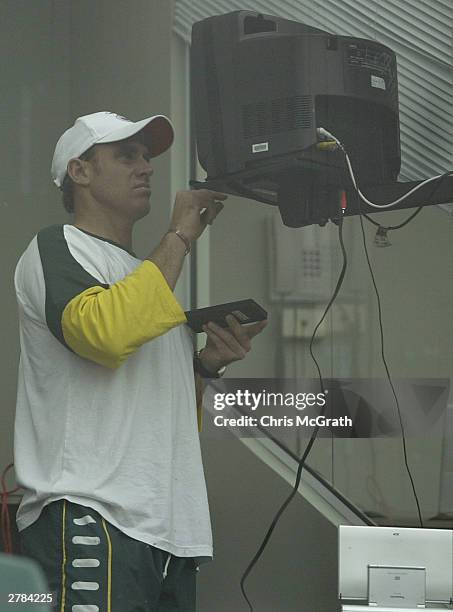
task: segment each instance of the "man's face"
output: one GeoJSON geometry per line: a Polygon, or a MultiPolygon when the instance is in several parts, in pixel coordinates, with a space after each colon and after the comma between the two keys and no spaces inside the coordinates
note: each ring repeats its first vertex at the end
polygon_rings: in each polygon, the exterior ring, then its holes
{"type": "Polygon", "coordinates": [[[150,162],[149,150],[137,136],[132,138],[112,143],[96,145],[96,153],[93,159],[86,163],[90,164],[90,179],[89,188],[91,194],[101,207],[108,209],[117,216],[134,221],[140,219],[148,213],[150,208],[149,199],[151,192],[149,180],[153,172],[150,162]]]}

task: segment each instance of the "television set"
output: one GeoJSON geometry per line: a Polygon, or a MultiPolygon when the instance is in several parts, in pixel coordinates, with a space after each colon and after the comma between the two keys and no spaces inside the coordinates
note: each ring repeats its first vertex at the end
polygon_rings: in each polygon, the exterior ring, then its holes
{"type": "Polygon", "coordinates": [[[210,182],[220,179],[234,192],[268,203],[278,203],[285,225],[299,226],[310,220],[311,212],[318,218],[324,201],[350,182],[342,152],[320,149],[317,129],[323,127],[339,138],[349,153],[359,184],[374,184],[396,181],[401,163],[399,128],[398,90],[396,56],[392,50],[377,41],[335,34],[280,17],[242,10],[203,19],[193,25],[191,52],[191,100],[198,158],[210,182]]]}

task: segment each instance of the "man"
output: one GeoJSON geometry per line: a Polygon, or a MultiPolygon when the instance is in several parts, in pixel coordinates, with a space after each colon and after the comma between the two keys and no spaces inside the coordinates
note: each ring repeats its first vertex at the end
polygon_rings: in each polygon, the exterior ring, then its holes
{"type": "Polygon", "coordinates": [[[226,195],[206,190],[177,193],[169,229],[153,252],[142,262],[132,251],[132,225],[149,212],[151,159],[171,147],[174,129],[166,116],[156,116],[134,123],[113,113],[101,112],[81,117],[57,142],[52,165],[53,180],[63,191],[65,206],[75,212],[73,224],[44,228],[32,241],[16,266],[15,282],[20,315],[21,352],[15,434],[15,466],[17,477],[25,492],[17,517],[24,553],[39,560],[45,571],[58,608],[74,612],[195,611],[195,572],[200,561],[212,556],[210,521],[198,437],[194,375],[217,376],[223,366],[246,356],[252,337],[261,331],[266,323],[243,327],[231,316],[228,330],[211,323],[204,327],[208,342],[195,362],[185,316],[172,292],[190,247],[221,210],[226,195]]]}

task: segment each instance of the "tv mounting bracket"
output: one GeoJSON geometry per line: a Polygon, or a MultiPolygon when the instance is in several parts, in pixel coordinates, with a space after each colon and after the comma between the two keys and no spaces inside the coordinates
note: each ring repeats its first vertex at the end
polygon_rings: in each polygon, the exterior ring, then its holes
{"type": "MultiPolygon", "coordinates": [[[[279,207],[285,225],[292,227],[300,227],[313,224],[325,225],[329,220],[338,221],[338,193],[345,191],[347,205],[344,211],[345,216],[407,209],[424,206],[453,203],[453,174],[428,183],[393,207],[379,209],[369,206],[360,198],[349,177],[343,172],[343,180],[319,182],[319,173],[314,174],[304,166],[293,165],[288,171],[288,163],[280,165],[274,163],[270,175],[271,165],[266,172],[266,167],[252,168],[226,176],[211,178],[202,181],[190,180],[190,186],[195,189],[208,189],[251,199],[279,207]],[[265,186],[266,177],[271,176],[280,180],[279,188],[265,186]],[[252,186],[257,180],[262,182],[262,187],[252,186]],[[317,176],[318,180],[312,177],[317,176]]],[[[424,181],[391,182],[358,185],[367,199],[377,204],[385,204],[401,197],[415,187],[424,181]]]]}

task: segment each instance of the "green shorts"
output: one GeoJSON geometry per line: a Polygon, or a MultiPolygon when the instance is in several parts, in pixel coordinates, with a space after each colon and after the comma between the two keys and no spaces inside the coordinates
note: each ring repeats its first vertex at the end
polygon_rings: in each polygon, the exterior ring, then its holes
{"type": "Polygon", "coordinates": [[[197,564],[193,558],[178,557],[129,537],[106,521],[93,509],[64,500],[59,500],[46,505],[37,521],[19,533],[23,554],[34,559],[41,565],[49,584],[49,591],[54,593],[54,609],[59,612],[195,612],[197,564]]]}

